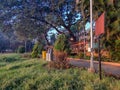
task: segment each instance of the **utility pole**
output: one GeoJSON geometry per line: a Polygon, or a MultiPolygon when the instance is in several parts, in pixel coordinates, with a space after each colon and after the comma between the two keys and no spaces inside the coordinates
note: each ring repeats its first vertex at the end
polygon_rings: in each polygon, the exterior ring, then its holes
{"type": "Polygon", "coordinates": [[[93,62],[93,34],[92,21],[92,0],[90,0],[90,33],[91,41],[90,39],[91,52],[90,62],[90,66],[89,71],[94,72],[95,72],[93,62]]]}

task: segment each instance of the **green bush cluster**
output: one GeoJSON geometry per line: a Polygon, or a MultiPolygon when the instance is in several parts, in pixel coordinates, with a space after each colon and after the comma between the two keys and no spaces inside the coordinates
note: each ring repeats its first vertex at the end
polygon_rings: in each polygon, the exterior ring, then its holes
{"type": "Polygon", "coordinates": [[[115,50],[110,52],[112,60],[116,61],[120,61],[120,40],[116,40],[115,43],[115,50]]]}
{"type": "Polygon", "coordinates": [[[54,48],[56,51],[65,52],[68,54],[70,53],[70,45],[67,38],[64,34],[60,34],[62,35],[59,35],[54,45],[54,48]]]}
{"type": "Polygon", "coordinates": [[[18,50],[17,52],[20,53],[25,53],[25,47],[24,46],[20,46],[19,45],[18,50]]]}
{"type": "Polygon", "coordinates": [[[31,54],[32,58],[36,58],[40,56],[41,52],[42,54],[43,47],[40,43],[36,43],[34,46],[31,54]]]}

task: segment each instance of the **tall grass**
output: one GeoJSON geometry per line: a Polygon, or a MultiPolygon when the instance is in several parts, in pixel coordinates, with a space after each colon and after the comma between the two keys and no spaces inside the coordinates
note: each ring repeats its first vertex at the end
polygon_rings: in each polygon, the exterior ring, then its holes
{"type": "MultiPolygon", "coordinates": [[[[7,63],[6,65],[0,66],[0,90],[120,90],[120,81],[115,79],[111,77],[103,77],[103,80],[100,81],[97,74],[88,73],[86,70],[81,69],[77,68],[73,68],[65,70],[62,70],[50,69],[46,67],[47,62],[43,60],[39,59],[26,59],[22,60],[22,59],[18,54],[17,56],[20,57],[16,60],[11,62],[3,61],[2,62],[3,63],[7,63]]],[[[4,55],[8,58],[12,56],[10,55],[4,55]]],[[[4,56],[0,56],[3,57],[5,57],[4,56]]],[[[1,63],[1,60],[0,62],[1,63]]]]}

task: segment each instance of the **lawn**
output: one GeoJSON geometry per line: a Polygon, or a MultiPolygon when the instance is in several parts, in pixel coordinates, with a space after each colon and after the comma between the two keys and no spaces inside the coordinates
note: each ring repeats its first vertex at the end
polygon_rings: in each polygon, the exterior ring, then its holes
{"type": "Polygon", "coordinates": [[[46,67],[47,63],[47,62],[41,59],[33,59],[23,58],[21,55],[17,54],[4,54],[0,55],[0,90],[120,90],[120,80],[117,80],[111,77],[103,77],[104,79],[100,81],[99,78],[100,77],[96,74],[89,73],[89,72],[83,69],[77,68],[73,68],[64,70],[50,69],[46,67]]]}

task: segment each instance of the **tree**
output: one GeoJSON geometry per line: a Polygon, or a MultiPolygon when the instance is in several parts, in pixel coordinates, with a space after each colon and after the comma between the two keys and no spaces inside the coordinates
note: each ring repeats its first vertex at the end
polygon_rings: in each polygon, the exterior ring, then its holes
{"type": "MultiPolygon", "coordinates": [[[[1,12],[3,13],[0,17],[1,17],[1,21],[3,21],[7,24],[9,23],[11,25],[20,21],[21,23],[25,23],[20,20],[25,19],[35,20],[33,21],[38,23],[33,24],[36,25],[39,23],[41,25],[47,25],[49,27],[55,28],[58,33],[62,33],[64,32],[60,31],[60,27],[64,27],[69,33],[71,37],[72,36],[75,40],[75,37],[72,31],[71,30],[71,26],[77,22],[78,21],[77,16],[79,19],[79,15],[75,10],[75,1],[73,0],[61,0],[63,1],[55,0],[44,0],[46,1],[41,0],[37,1],[39,0],[23,0],[5,1],[4,0],[0,2],[1,4],[1,12]],[[6,16],[7,18],[3,17],[6,16]],[[6,11],[8,12],[5,12],[6,11]]],[[[43,35],[46,36],[46,35],[47,34],[43,35]]],[[[4,27],[4,24],[3,25],[4,27]]]]}
{"type": "Polygon", "coordinates": [[[1,32],[0,33],[0,52],[4,52],[5,50],[9,48],[9,43],[10,43],[6,36],[1,32]]]}
{"type": "Polygon", "coordinates": [[[119,4],[120,6],[120,1],[116,0],[110,0],[106,1],[101,0],[97,1],[94,1],[94,10],[97,14],[96,13],[97,18],[104,10],[106,15],[105,16],[106,21],[105,19],[105,33],[102,39],[103,40],[103,44],[108,51],[110,52],[111,58],[112,60],[113,52],[113,51],[117,51],[115,49],[116,44],[116,40],[119,40],[120,38],[120,18],[119,13],[120,11],[119,6],[120,8],[119,4]]]}

